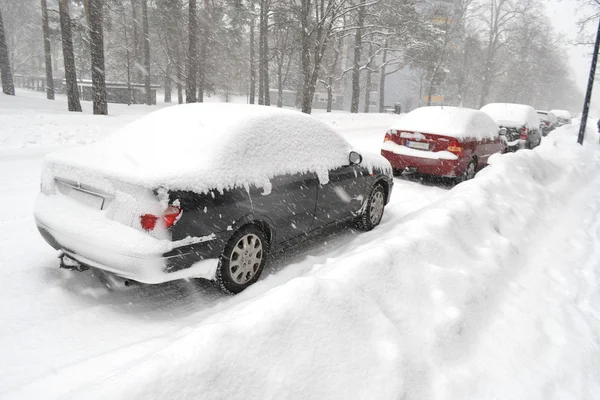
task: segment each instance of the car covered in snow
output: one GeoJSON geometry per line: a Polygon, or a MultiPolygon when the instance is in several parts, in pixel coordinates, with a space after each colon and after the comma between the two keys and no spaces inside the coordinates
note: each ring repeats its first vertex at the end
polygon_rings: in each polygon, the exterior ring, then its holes
{"type": "Polygon", "coordinates": [[[465,108],[433,106],[415,109],[403,117],[386,132],[380,153],[389,161],[396,173],[415,173],[453,178],[461,181],[473,178],[478,170],[487,165],[488,158],[493,154],[503,152],[505,146],[499,135],[499,127],[490,117],[481,111],[465,108]]]}
{"type": "Polygon", "coordinates": [[[558,122],[557,117],[553,112],[549,111],[540,110],[536,110],[540,120],[540,127],[542,131],[543,136],[547,136],[550,131],[554,130],[558,126],[558,122]]]}
{"type": "Polygon", "coordinates": [[[240,292],[258,279],[271,251],[277,246],[291,245],[326,227],[352,220],[364,231],[378,226],[391,195],[393,180],[390,164],[380,155],[362,155],[353,150],[349,143],[326,124],[300,112],[250,105],[196,103],[165,108],[145,116],[105,139],[94,144],[49,154],[44,161],[40,194],[37,199],[34,214],[39,231],[49,244],[60,251],[62,267],[81,271],[93,266],[130,280],[153,284],[184,278],[203,278],[217,281],[222,289],[231,293],[240,292]]]}
{"type": "Polygon", "coordinates": [[[482,107],[481,110],[490,116],[501,128],[505,128],[504,134],[509,151],[515,151],[521,149],[532,149],[541,144],[542,138],[542,131],[540,127],[540,119],[534,108],[528,105],[508,103],[491,103],[482,107]]]}
{"type": "Polygon", "coordinates": [[[570,112],[566,110],[551,110],[552,114],[553,112],[557,117],[558,122],[558,126],[560,126],[573,123],[572,122],[572,117],[570,112]]]}

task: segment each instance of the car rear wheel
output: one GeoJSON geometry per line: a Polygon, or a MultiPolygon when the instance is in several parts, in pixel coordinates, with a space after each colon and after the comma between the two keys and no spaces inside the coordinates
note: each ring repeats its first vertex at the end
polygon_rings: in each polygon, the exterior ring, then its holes
{"type": "Polygon", "coordinates": [[[467,166],[462,176],[457,179],[458,183],[473,179],[475,177],[476,171],[476,162],[473,158],[467,166]]]}
{"type": "Polygon", "coordinates": [[[366,206],[357,220],[357,224],[358,228],[364,231],[370,231],[380,223],[384,212],[385,204],[385,191],[382,185],[378,182],[373,188],[369,195],[366,206]]]}
{"type": "Polygon", "coordinates": [[[228,293],[234,294],[239,293],[258,280],[266,262],[268,251],[268,243],[265,233],[258,227],[253,225],[249,225],[242,228],[233,235],[221,254],[217,271],[216,279],[221,289],[228,293]]]}

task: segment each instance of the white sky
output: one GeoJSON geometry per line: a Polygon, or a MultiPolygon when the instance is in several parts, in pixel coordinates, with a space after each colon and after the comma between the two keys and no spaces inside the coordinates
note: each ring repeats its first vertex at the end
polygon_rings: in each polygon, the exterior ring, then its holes
{"type": "MultiPolygon", "coordinates": [[[[563,36],[568,50],[569,63],[571,67],[574,78],[583,95],[585,94],[591,63],[591,57],[592,47],[576,46],[572,44],[575,40],[578,30],[577,24],[578,17],[577,12],[580,11],[576,8],[581,4],[575,0],[545,0],[547,12],[557,32],[563,36]]],[[[598,81],[594,86],[594,91],[591,112],[592,115],[600,115],[600,85],[598,81]]],[[[582,107],[584,98],[581,98],[582,107]]]]}

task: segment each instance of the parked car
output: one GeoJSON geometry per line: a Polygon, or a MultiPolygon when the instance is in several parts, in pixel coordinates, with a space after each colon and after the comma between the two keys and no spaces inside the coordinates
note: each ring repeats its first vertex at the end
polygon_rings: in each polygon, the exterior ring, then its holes
{"type": "Polygon", "coordinates": [[[381,153],[388,160],[397,173],[416,173],[453,178],[461,181],[473,178],[478,170],[486,166],[490,155],[503,152],[505,146],[499,135],[499,127],[490,117],[481,111],[464,108],[432,106],[419,108],[410,112],[390,128],[385,135],[381,153]]]}
{"type": "Polygon", "coordinates": [[[572,117],[569,111],[565,110],[551,110],[551,112],[555,114],[557,117],[558,122],[558,126],[560,126],[573,123],[572,122],[572,117]]]}
{"type": "Polygon", "coordinates": [[[381,155],[363,156],[352,149],[347,141],[326,124],[299,112],[251,105],[213,104],[196,103],[165,108],[147,115],[97,144],[51,153],[44,161],[41,190],[36,201],[35,218],[39,231],[49,244],[62,252],[61,267],[81,271],[93,266],[130,280],[154,284],[183,278],[196,277],[216,280],[224,291],[236,294],[257,281],[273,248],[294,244],[324,228],[347,221],[354,221],[361,230],[371,230],[379,224],[392,192],[393,180],[390,164],[381,155]]]}
{"type": "Polygon", "coordinates": [[[505,137],[507,142],[507,151],[514,151],[525,148],[532,149],[540,145],[543,137],[540,125],[540,120],[537,113],[531,106],[519,104],[505,103],[490,103],[480,109],[487,114],[502,128],[506,129],[505,137]]]}
{"type": "Polygon", "coordinates": [[[549,132],[555,129],[558,125],[557,117],[553,112],[549,111],[539,110],[535,110],[540,119],[540,127],[542,131],[543,136],[547,136],[549,132]]]}

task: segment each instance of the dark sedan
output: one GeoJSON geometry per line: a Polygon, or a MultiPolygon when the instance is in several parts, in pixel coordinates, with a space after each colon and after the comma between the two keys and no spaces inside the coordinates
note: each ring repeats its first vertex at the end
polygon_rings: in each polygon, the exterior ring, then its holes
{"type": "Polygon", "coordinates": [[[295,243],[327,227],[352,220],[361,230],[370,230],[379,224],[392,190],[391,166],[379,155],[360,155],[338,134],[328,126],[309,116],[297,112],[256,106],[221,104],[191,104],[166,108],[146,116],[101,142],[93,145],[51,154],[46,158],[42,178],[42,189],[36,203],[35,216],[38,228],[48,243],[61,252],[61,267],[82,271],[94,266],[131,280],[148,283],[159,283],[177,279],[197,277],[214,280],[227,292],[238,293],[257,281],[274,247],[295,243]]]}

